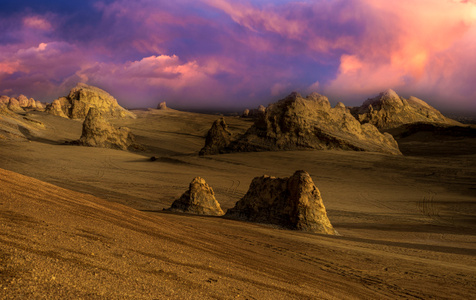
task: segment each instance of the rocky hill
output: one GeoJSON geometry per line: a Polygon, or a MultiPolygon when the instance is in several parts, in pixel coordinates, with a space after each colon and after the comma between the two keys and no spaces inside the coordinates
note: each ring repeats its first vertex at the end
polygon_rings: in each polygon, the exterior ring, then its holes
{"type": "Polygon", "coordinates": [[[436,109],[432,107],[422,100],[412,96],[407,99],[401,97],[394,91],[390,89],[375,97],[367,100],[359,107],[352,108],[351,112],[362,124],[369,123],[374,125],[381,130],[385,130],[398,127],[405,124],[416,123],[436,123],[452,125],[462,125],[451,119],[447,118],[436,109]]]}
{"type": "Polygon", "coordinates": [[[59,98],[54,101],[46,107],[46,111],[52,114],[64,117],[65,116],[72,119],[84,119],[88,113],[90,107],[93,107],[99,110],[102,116],[106,118],[135,118],[134,114],[123,108],[117,103],[117,100],[104,90],[81,83],[79,83],[76,87],[71,90],[68,96],[59,98]]]}
{"type": "MultiPolygon", "coordinates": [[[[333,149],[381,152],[391,154],[400,154],[397,143],[390,134],[382,133],[372,124],[360,124],[345,106],[341,103],[332,108],[327,97],[314,93],[304,98],[299,93],[293,93],[283,99],[268,106],[262,117],[258,118],[247,132],[233,140],[224,148],[209,152],[208,154],[231,152],[264,151],[292,150],[333,149]]],[[[210,148],[208,139],[205,148],[210,148]]]]}
{"type": "Polygon", "coordinates": [[[254,222],[274,224],[291,229],[312,232],[330,234],[337,234],[329,220],[319,191],[313,182],[311,177],[306,171],[296,171],[290,178],[279,178],[271,177],[266,175],[254,178],[250,186],[248,191],[243,198],[236,203],[235,207],[228,210],[225,216],[229,218],[245,220],[254,222]]]}

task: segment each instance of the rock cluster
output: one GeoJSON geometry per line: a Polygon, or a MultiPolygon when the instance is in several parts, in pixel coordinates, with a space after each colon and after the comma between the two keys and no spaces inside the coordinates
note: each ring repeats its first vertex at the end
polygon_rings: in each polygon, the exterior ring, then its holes
{"type": "Polygon", "coordinates": [[[45,109],[44,108],[43,104],[39,101],[35,101],[32,97],[28,99],[25,95],[21,95],[17,97],[19,98],[9,97],[5,95],[0,96],[0,104],[4,104],[8,106],[10,110],[14,111],[15,112],[23,112],[26,110],[37,110],[41,111],[45,109]]]}
{"type": "Polygon", "coordinates": [[[105,91],[101,89],[81,83],[79,83],[76,87],[71,90],[68,96],[59,98],[54,101],[46,107],[46,111],[54,115],[65,116],[72,119],[84,119],[88,113],[90,107],[98,109],[102,116],[106,118],[135,118],[135,115],[120,106],[115,98],[105,91]],[[59,110],[60,108],[63,113],[62,114],[59,110]]]}
{"type": "Polygon", "coordinates": [[[104,119],[99,109],[94,107],[91,107],[83,123],[81,138],[76,142],[80,145],[95,147],[110,148],[115,149],[126,150],[135,145],[135,139],[129,129],[125,127],[115,128],[104,119]]]}
{"type": "Polygon", "coordinates": [[[224,214],[219,204],[215,198],[214,190],[207,184],[203,178],[199,177],[195,177],[190,184],[188,189],[180,198],[173,202],[171,206],[168,210],[172,211],[196,214],[203,215],[209,215],[220,216],[224,214]]]}
{"type": "Polygon", "coordinates": [[[328,219],[326,210],[319,191],[313,182],[311,177],[306,171],[296,171],[290,178],[278,178],[267,176],[263,176],[254,178],[250,186],[248,191],[243,198],[236,203],[235,207],[227,211],[225,217],[229,218],[249,221],[263,223],[275,224],[289,229],[328,234],[336,234],[335,230],[328,219]]]}
{"type": "Polygon", "coordinates": [[[211,128],[208,132],[206,138],[205,146],[200,150],[199,155],[215,154],[220,153],[221,150],[225,149],[230,143],[232,139],[232,133],[228,129],[228,127],[223,117],[214,122],[211,128]]]}
{"type": "Polygon", "coordinates": [[[245,109],[243,112],[241,117],[244,118],[258,118],[264,114],[267,108],[262,105],[261,105],[256,109],[245,109]]]}
{"type": "MultiPolygon", "coordinates": [[[[295,150],[316,149],[320,150],[334,149],[381,152],[391,154],[401,154],[398,148],[398,144],[390,134],[381,132],[374,126],[370,124],[361,124],[341,102],[335,108],[331,107],[327,97],[314,93],[304,98],[299,93],[292,93],[288,97],[268,106],[264,113],[258,118],[247,132],[231,141],[228,145],[221,149],[210,151],[206,154],[233,152],[260,151],[295,150]]],[[[205,148],[212,143],[207,142],[205,148]]]]}
{"type": "Polygon", "coordinates": [[[407,99],[401,97],[394,91],[390,89],[375,97],[367,100],[359,107],[351,109],[352,114],[362,123],[369,123],[376,126],[379,130],[385,130],[398,127],[402,125],[421,122],[426,123],[435,123],[453,125],[462,125],[442,115],[439,111],[432,107],[422,100],[412,96],[407,99]]]}

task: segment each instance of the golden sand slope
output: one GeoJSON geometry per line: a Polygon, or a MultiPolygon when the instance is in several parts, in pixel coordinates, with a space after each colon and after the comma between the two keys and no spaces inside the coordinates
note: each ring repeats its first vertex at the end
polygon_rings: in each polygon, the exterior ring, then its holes
{"type": "Polygon", "coordinates": [[[108,202],[93,196],[70,191],[35,179],[0,169],[0,262],[0,299],[41,299],[80,298],[95,299],[236,298],[240,299],[339,298],[421,298],[441,297],[469,299],[475,292],[476,266],[464,263],[474,257],[474,251],[446,253],[437,248],[407,248],[402,244],[383,243],[369,244],[358,240],[281,230],[263,226],[211,217],[200,217],[163,213],[146,213],[118,204],[108,202]]]}

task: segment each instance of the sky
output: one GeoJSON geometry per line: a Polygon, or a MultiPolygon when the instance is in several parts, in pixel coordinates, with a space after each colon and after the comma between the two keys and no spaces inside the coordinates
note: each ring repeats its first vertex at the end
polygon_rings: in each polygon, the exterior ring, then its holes
{"type": "Polygon", "coordinates": [[[97,86],[109,92],[126,108],[156,107],[159,102],[166,101],[169,107],[197,109],[232,109],[253,108],[274,102],[295,91],[305,95],[315,92],[328,96],[332,105],[339,101],[353,107],[391,87],[404,98],[417,96],[440,110],[470,112],[476,115],[476,0],[316,0],[312,1],[268,0],[233,1],[229,0],[134,0],[73,1],[1,0],[0,5],[0,94],[15,96],[22,94],[47,103],[66,94],[79,82],[97,86]]]}

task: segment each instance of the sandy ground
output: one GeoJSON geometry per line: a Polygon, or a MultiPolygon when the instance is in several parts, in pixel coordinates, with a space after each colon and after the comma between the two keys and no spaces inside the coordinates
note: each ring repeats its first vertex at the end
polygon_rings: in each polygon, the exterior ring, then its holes
{"type": "MultiPolygon", "coordinates": [[[[475,139],[449,138],[437,141],[414,137],[399,141],[406,156],[391,156],[373,153],[336,151],[302,151],[243,153],[198,157],[197,153],[204,144],[204,136],[217,116],[172,111],[137,111],[137,120],[115,120],[114,124],[129,127],[146,150],[136,153],[115,150],[62,145],[64,141],[78,139],[81,133],[81,122],[38,113],[28,116],[45,124],[46,129],[26,142],[0,141],[0,298],[13,299],[36,298],[178,299],[191,298],[285,299],[294,298],[340,299],[347,298],[380,299],[411,298],[471,299],[476,291],[476,149],[475,139]],[[331,222],[341,235],[329,236],[284,230],[265,225],[234,221],[220,218],[167,213],[162,211],[184,192],[194,176],[201,176],[212,186],[223,209],[231,208],[246,192],[253,177],[265,174],[286,177],[299,169],[309,172],[320,190],[331,222]],[[152,155],[158,158],[153,162],[149,160],[152,155]]],[[[225,119],[233,132],[242,132],[251,125],[250,121],[231,117],[225,119]]]]}

